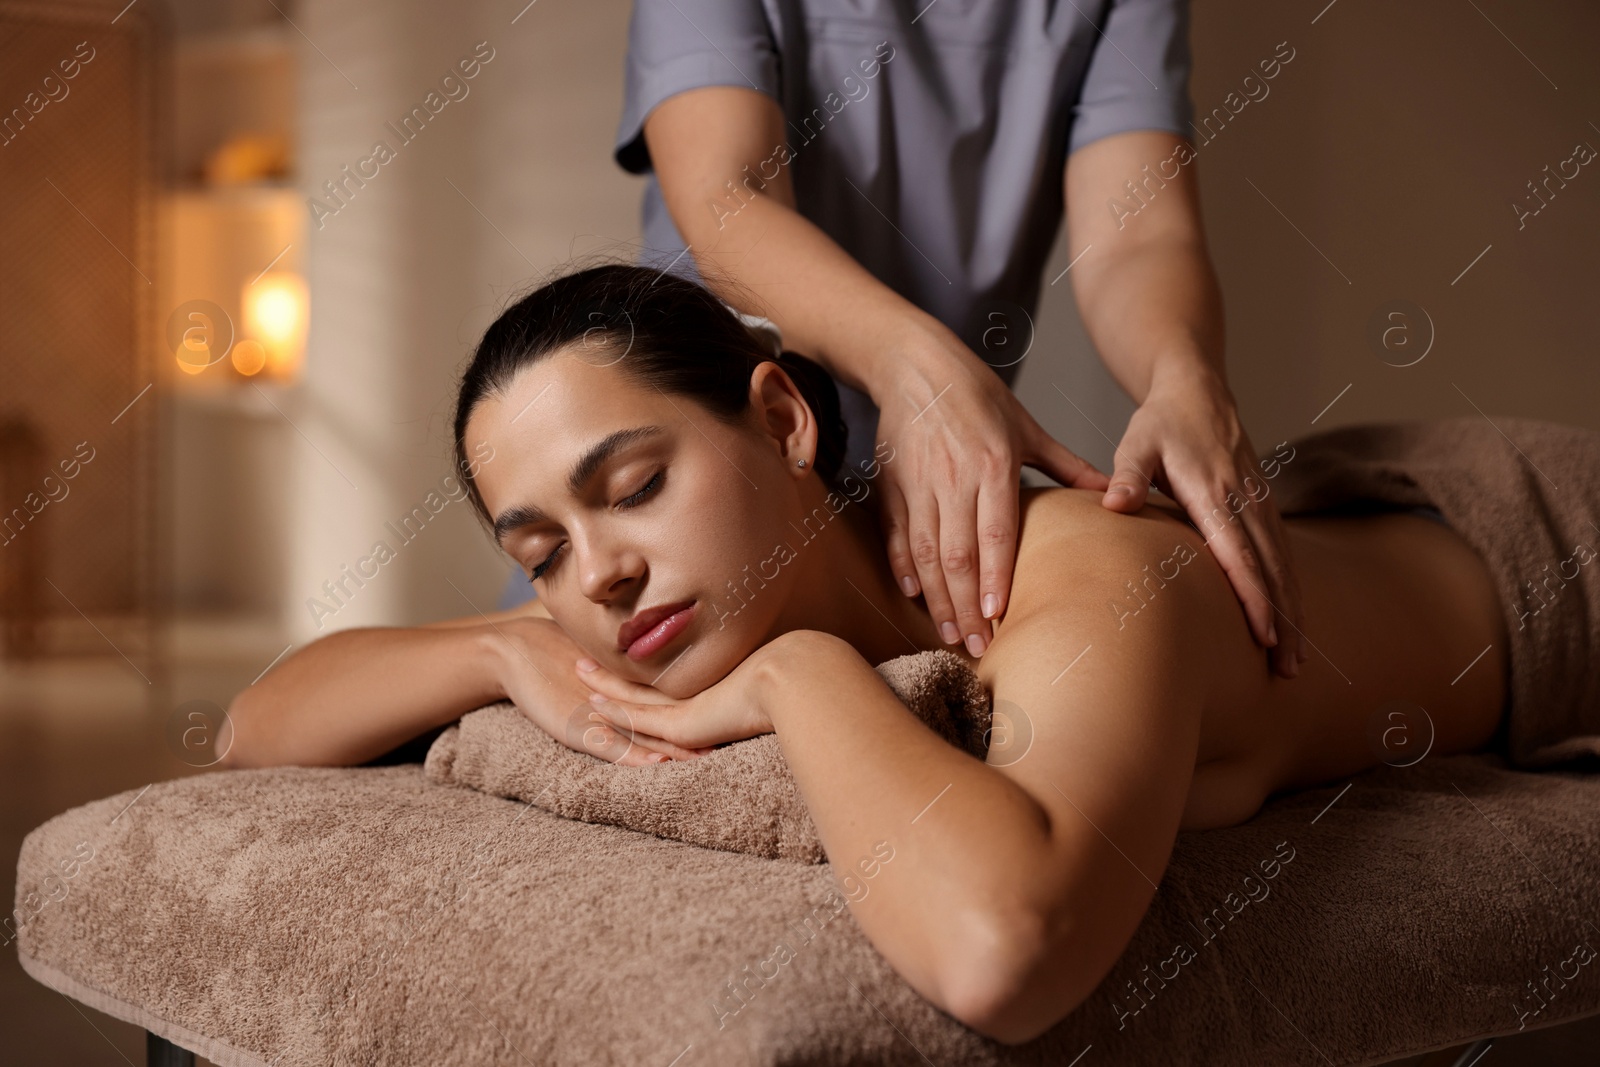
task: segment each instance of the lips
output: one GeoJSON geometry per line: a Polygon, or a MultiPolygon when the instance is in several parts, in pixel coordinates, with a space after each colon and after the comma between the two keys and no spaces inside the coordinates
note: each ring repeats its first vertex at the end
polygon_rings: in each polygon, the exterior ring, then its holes
{"type": "Polygon", "coordinates": [[[694,604],[694,600],[685,600],[642,610],[619,627],[617,642],[617,651],[626,653],[637,640],[669,618],[694,604]]]}

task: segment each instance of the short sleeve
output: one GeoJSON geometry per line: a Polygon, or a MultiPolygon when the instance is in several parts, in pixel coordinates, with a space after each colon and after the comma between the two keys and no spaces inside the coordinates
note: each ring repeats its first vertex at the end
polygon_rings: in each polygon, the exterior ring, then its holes
{"type": "Polygon", "coordinates": [[[778,56],[770,26],[760,0],[635,0],[629,26],[623,108],[614,153],[615,162],[635,175],[650,171],[651,165],[642,129],[646,117],[655,106],[674,94],[700,87],[719,85],[747,86],[780,98],[778,56]]]}
{"type": "Polygon", "coordinates": [[[1187,88],[1191,66],[1189,39],[1189,10],[1187,0],[1113,0],[1098,34],[1073,117],[1068,149],[1069,153],[1097,139],[1117,133],[1139,129],[1160,129],[1189,136],[1194,112],[1187,88]]]}

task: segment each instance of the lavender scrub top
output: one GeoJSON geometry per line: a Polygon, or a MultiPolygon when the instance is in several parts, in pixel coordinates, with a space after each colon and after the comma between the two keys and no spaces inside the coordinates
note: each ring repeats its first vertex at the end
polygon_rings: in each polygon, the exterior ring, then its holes
{"type": "MultiPolygon", "coordinates": [[[[885,284],[947,325],[1010,385],[1029,343],[1044,269],[1063,215],[1063,177],[1067,154],[1099,138],[1130,130],[1154,128],[1188,136],[1193,113],[1187,87],[1190,65],[1187,0],[635,0],[630,24],[623,105],[614,158],[628,172],[649,175],[643,198],[644,250],[639,260],[699,279],[663,201],[641,130],[648,112],[673,94],[708,85],[747,86],[777,99],[787,121],[787,139],[747,174],[729,175],[735,187],[705,209],[723,219],[737,210],[744,189],[789,167],[799,211],[885,284]]],[[[878,411],[866,395],[839,383],[850,439],[847,464],[865,461],[873,450],[878,411]]]]}

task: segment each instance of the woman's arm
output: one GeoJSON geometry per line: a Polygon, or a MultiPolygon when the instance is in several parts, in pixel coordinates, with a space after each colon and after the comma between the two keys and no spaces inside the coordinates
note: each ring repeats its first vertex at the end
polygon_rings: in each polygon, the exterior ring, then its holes
{"type": "MultiPolygon", "coordinates": [[[[886,840],[894,852],[853,907],[863,930],[896,970],[929,999],[966,1024],[1002,1042],[1022,1042],[1043,1032],[1085,1000],[1119,957],[1144,914],[1169,857],[1188,792],[1198,744],[1205,642],[1192,632],[1202,587],[1180,573],[1135,620],[1119,619],[1105,605],[1127,595],[1121,579],[1138,580],[1148,559],[1108,540],[1105,563],[1061,565],[1052,576],[1030,572],[1030,582],[1074,590],[1070,601],[1008,614],[993,652],[982,662],[998,706],[1031,725],[1033,741],[1025,756],[1004,767],[985,764],[950,746],[912,716],[854,649],[840,639],[810,631],[786,635],[784,651],[764,658],[760,697],[834,866],[849,870],[886,840]]],[[[1198,537],[1188,533],[1189,551],[1204,551],[1198,537]]]]}
{"type": "Polygon", "coordinates": [[[414,628],[360,628],[331,633],[294,654],[232,700],[217,740],[221,769],[281,765],[342,766],[364,763],[477,707],[508,699],[552,736],[575,749],[630,766],[646,762],[658,755],[692,759],[695,753],[663,743],[632,743],[587,729],[588,689],[576,676],[572,664],[584,652],[551,618],[538,600],[507,611],[449,620],[414,628]]]}
{"type": "Polygon", "coordinates": [[[505,698],[498,682],[493,633],[480,625],[443,628],[358,628],[333,633],[298,651],[232,700],[218,742],[221,768],[237,768],[280,765],[340,766],[364,763],[435,727],[446,724],[470,710],[505,698]]]}

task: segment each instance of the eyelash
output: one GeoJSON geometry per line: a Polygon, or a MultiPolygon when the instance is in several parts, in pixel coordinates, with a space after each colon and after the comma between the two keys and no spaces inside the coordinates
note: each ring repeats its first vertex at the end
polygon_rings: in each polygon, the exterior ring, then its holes
{"type": "MultiPolygon", "coordinates": [[[[641,489],[620,501],[617,507],[630,508],[639,506],[647,496],[658,488],[665,471],[661,469],[641,489]]],[[[542,562],[534,567],[529,577],[530,582],[541,579],[555,561],[564,545],[558,545],[556,549],[542,562]]]]}

